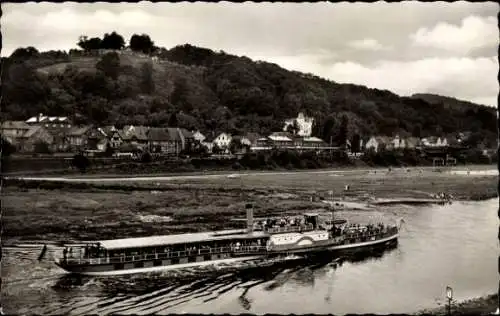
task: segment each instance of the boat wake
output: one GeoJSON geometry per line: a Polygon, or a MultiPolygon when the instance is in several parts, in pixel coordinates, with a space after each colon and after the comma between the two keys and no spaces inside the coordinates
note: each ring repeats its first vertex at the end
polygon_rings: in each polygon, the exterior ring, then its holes
{"type": "MultiPolygon", "coordinates": [[[[295,255],[272,259],[260,259],[209,267],[196,267],[158,272],[104,277],[94,277],[64,273],[58,268],[46,270],[52,272],[39,279],[25,279],[22,284],[8,283],[6,287],[26,286],[42,288],[52,296],[52,301],[41,308],[39,302],[32,302],[32,308],[27,306],[18,311],[28,313],[36,307],[36,313],[45,314],[63,314],[74,315],[97,314],[101,315],[116,314],[166,314],[183,312],[187,308],[216,314],[216,305],[207,303],[231,300],[239,305],[242,313],[252,309],[252,292],[272,291],[290,284],[297,286],[314,286],[316,275],[330,273],[349,259],[323,256],[305,257],[295,255]]],[[[46,271],[45,262],[37,263],[38,249],[33,248],[31,256],[26,254],[26,249],[11,255],[31,258],[34,267],[42,265],[46,271]]],[[[359,257],[352,259],[359,262],[359,257]]],[[[49,252],[56,251],[50,247],[49,252]]],[[[365,258],[375,258],[371,255],[365,258]]]]}

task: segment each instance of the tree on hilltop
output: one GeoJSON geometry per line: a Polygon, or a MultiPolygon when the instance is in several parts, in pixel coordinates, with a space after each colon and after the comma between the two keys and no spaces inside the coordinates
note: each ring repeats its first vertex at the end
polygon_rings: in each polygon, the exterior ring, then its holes
{"type": "Polygon", "coordinates": [[[154,51],[155,45],[154,47],[154,43],[149,36],[150,35],[145,34],[139,35],[135,34],[133,35],[132,35],[129,42],[130,48],[133,51],[137,52],[141,52],[145,54],[148,54],[154,51]]]}
{"type": "Polygon", "coordinates": [[[30,47],[22,48],[18,48],[10,55],[10,59],[16,59],[23,60],[39,56],[39,52],[35,47],[29,46],[30,47]]]}
{"type": "Polygon", "coordinates": [[[114,31],[110,34],[106,33],[103,38],[101,43],[101,47],[99,48],[105,49],[120,50],[124,48],[125,46],[125,39],[114,31]]]}
{"type": "Polygon", "coordinates": [[[102,41],[99,37],[94,37],[89,39],[87,36],[81,35],[77,44],[77,45],[85,51],[89,51],[101,49],[102,41]]]}

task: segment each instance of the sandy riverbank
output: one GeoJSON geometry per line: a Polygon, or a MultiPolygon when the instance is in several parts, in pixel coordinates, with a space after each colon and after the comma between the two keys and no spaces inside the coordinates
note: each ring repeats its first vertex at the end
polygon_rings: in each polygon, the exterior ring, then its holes
{"type": "Polygon", "coordinates": [[[240,227],[241,223],[232,221],[231,218],[244,216],[244,204],[254,203],[256,216],[272,216],[320,210],[326,206],[320,199],[329,197],[332,192],[334,198],[345,202],[344,209],[355,208],[362,211],[370,211],[369,203],[375,199],[400,198],[422,198],[427,199],[437,192],[446,192],[461,200],[480,200],[497,196],[497,176],[473,175],[464,176],[441,172],[398,169],[390,172],[377,170],[352,170],[344,172],[302,172],[296,173],[248,174],[237,177],[218,176],[210,177],[193,177],[162,180],[157,178],[140,181],[123,181],[119,179],[103,183],[79,184],[47,182],[5,187],[3,194],[3,240],[9,243],[28,240],[61,241],[88,239],[98,239],[155,234],[164,234],[240,227]],[[351,187],[345,192],[347,183],[351,187]]]}
{"type": "MultiPolygon", "coordinates": [[[[457,303],[453,303],[451,307],[451,311],[452,315],[490,315],[495,312],[498,307],[498,294],[494,294],[486,296],[480,298],[476,298],[457,303]]],[[[416,315],[447,315],[447,306],[441,306],[434,309],[424,310],[416,315]]]]}

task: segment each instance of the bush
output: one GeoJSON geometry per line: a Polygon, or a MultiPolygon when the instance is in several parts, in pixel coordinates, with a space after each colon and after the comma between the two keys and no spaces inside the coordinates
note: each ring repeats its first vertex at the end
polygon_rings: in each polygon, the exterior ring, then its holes
{"type": "Polygon", "coordinates": [[[235,170],[240,170],[244,167],[238,162],[234,162],[232,165],[232,169],[235,170]]]}
{"type": "Polygon", "coordinates": [[[73,166],[80,170],[80,172],[85,173],[90,166],[90,161],[87,157],[82,154],[78,154],[74,156],[73,157],[72,162],[72,166],[73,166]]]}
{"type": "Polygon", "coordinates": [[[150,153],[148,152],[146,152],[142,154],[141,158],[141,162],[144,163],[151,163],[152,161],[152,157],[150,153]]]}

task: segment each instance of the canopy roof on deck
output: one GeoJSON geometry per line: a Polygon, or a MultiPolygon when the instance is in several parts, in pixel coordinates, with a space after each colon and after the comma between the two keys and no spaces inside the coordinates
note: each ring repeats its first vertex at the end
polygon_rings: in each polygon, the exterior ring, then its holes
{"type": "Polygon", "coordinates": [[[222,240],[229,240],[261,238],[269,235],[267,233],[259,231],[248,233],[244,230],[238,229],[240,230],[229,230],[213,232],[191,233],[185,234],[169,235],[133,238],[106,240],[97,241],[102,247],[108,250],[126,249],[135,248],[152,247],[167,246],[177,244],[182,244],[202,242],[222,240]]]}

